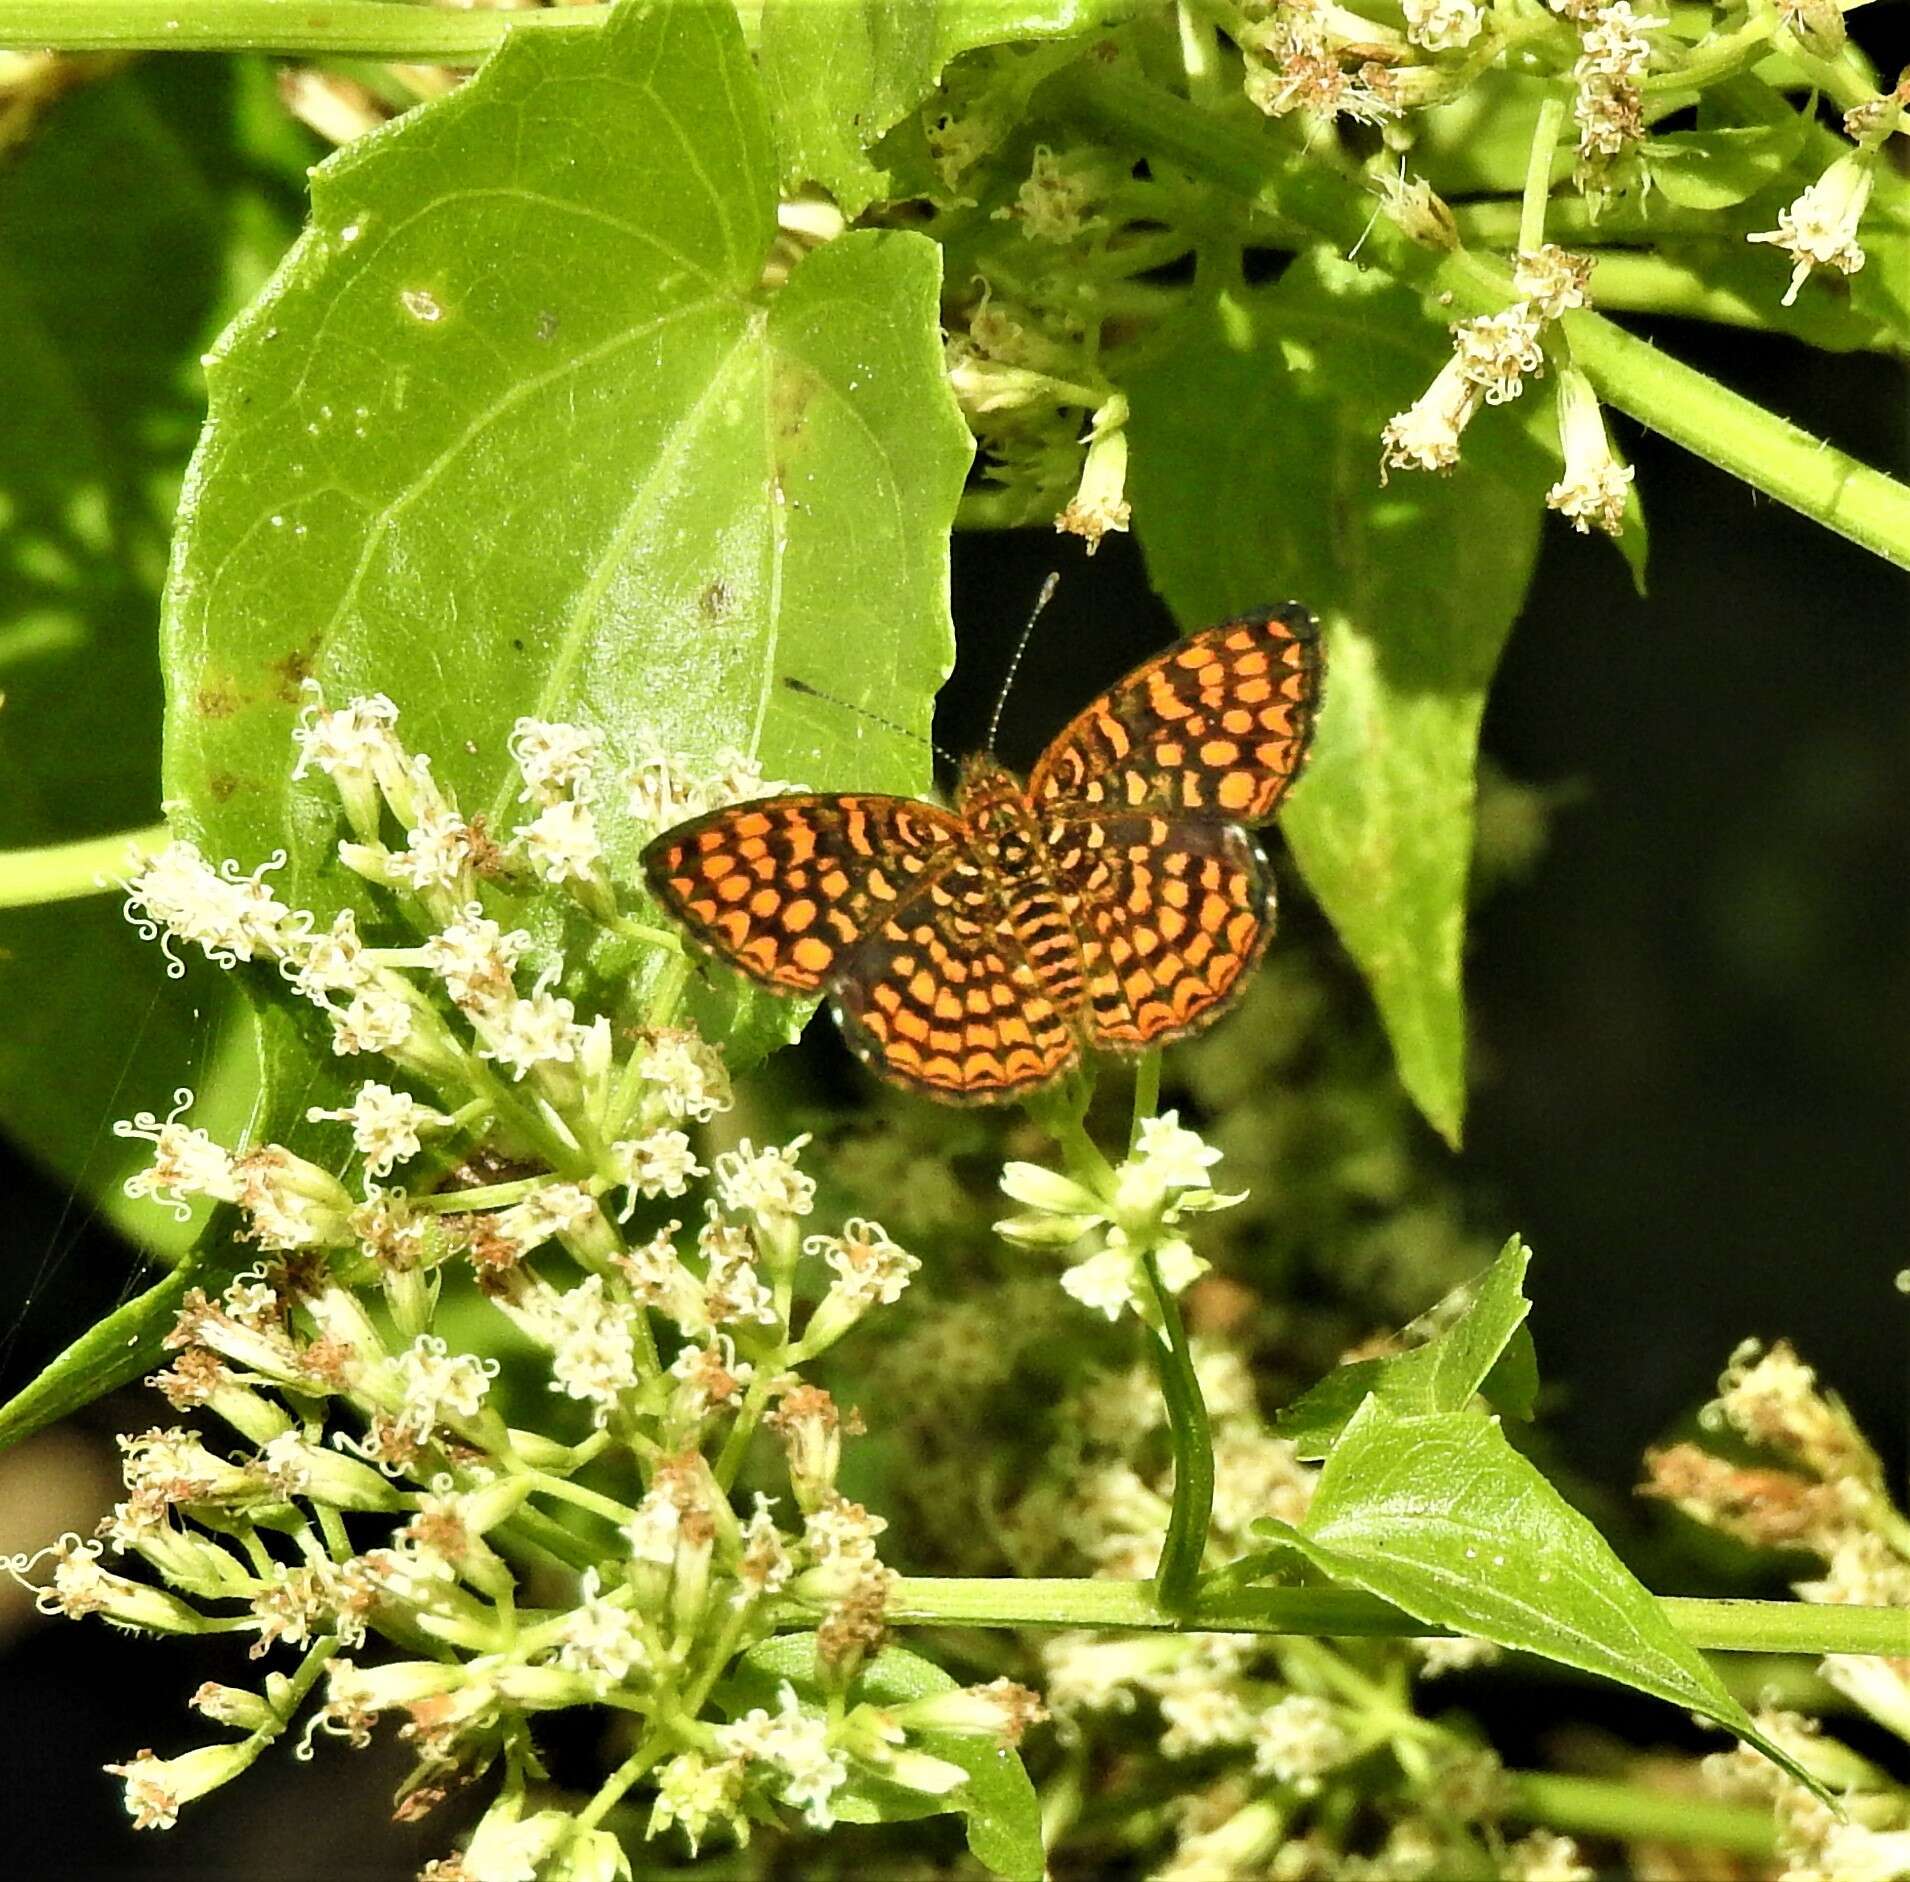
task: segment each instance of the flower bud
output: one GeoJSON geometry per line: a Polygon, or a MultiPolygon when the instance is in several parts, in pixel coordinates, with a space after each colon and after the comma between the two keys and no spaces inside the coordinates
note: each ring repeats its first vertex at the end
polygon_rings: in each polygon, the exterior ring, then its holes
{"type": "Polygon", "coordinates": [[[250,1691],[209,1681],[202,1684],[191,1697],[189,1704],[213,1722],[247,1732],[272,1730],[280,1723],[279,1716],[266,1698],[250,1691]]]}
{"type": "Polygon", "coordinates": [[[124,1778],[126,1806],[136,1828],[167,1828],[176,1823],[180,1807],[238,1777],[257,1757],[265,1741],[250,1738],[232,1743],[204,1747],[169,1759],[159,1759],[149,1751],[140,1751],[128,1764],[103,1766],[108,1773],[124,1778]]]}

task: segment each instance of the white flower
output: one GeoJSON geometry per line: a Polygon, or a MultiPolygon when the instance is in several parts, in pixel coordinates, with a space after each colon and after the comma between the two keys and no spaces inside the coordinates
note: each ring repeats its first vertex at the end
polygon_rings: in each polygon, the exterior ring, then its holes
{"type": "Polygon", "coordinates": [[[1781,305],[1792,305],[1813,268],[1832,268],[1848,276],[1864,267],[1865,256],[1856,235],[1874,183],[1875,154],[1855,150],[1838,159],[1779,216],[1777,230],[1748,235],[1747,241],[1779,246],[1791,255],[1795,266],[1781,305]]]}
{"type": "Polygon", "coordinates": [[[680,1383],[677,1396],[682,1415],[698,1420],[718,1405],[729,1405],[739,1398],[754,1377],[754,1367],[737,1357],[733,1341],[726,1335],[718,1335],[703,1346],[687,1345],[678,1353],[668,1370],[680,1383]]]}
{"type": "Polygon", "coordinates": [[[1468,378],[1456,354],[1441,370],[1428,389],[1412,407],[1389,420],[1382,433],[1382,474],[1391,469],[1447,470],[1458,461],[1461,435],[1477,409],[1481,396],[1480,387],[1468,378]]]}
{"type": "Polygon", "coordinates": [[[345,1009],[331,1013],[334,1053],[341,1056],[368,1053],[388,1054],[404,1044],[411,1034],[414,1017],[409,1001],[397,990],[382,986],[369,986],[356,993],[345,1009]]]}
{"type": "Polygon", "coordinates": [[[629,1609],[613,1602],[600,1592],[599,1575],[594,1567],[584,1571],[576,1605],[565,1615],[559,1632],[558,1665],[587,1679],[602,1693],[625,1683],[632,1673],[648,1665],[648,1654],[639,1624],[629,1609]]]}
{"type": "Polygon", "coordinates": [[[265,1144],[234,1159],[233,1170],[240,1184],[239,1204],[250,1219],[250,1234],[266,1248],[280,1250],[350,1241],[353,1200],[340,1184],[326,1171],[276,1144],[265,1144]]]}
{"type": "Polygon", "coordinates": [[[389,698],[381,694],[355,698],[336,711],[325,708],[315,686],[311,686],[292,736],[299,753],[291,775],[294,781],[302,780],[314,766],[343,787],[351,779],[371,780],[377,761],[388,758],[403,761],[394,733],[399,711],[389,698]]]}
{"type": "Polygon", "coordinates": [[[552,1348],[552,1390],[593,1404],[598,1424],[604,1423],[622,1393],[634,1389],[637,1382],[633,1336],[620,1304],[605,1295],[602,1278],[594,1274],[566,1292],[553,1295],[545,1305],[545,1335],[552,1348]]]}
{"type": "Polygon", "coordinates": [[[1521,252],[1515,259],[1513,285],[1515,293],[1540,322],[1554,322],[1567,311],[1587,305],[1592,260],[1552,244],[1542,244],[1538,248],[1521,252]]]}
{"type": "Polygon", "coordinates": [[[172,1205],[182,1221],[190,1211],[184,1198],[202,1194],[224,1202],[238,1202],[241,1188],[231,1154],[204,1130],[178,1121],[193,1102],[193,1092],[183,1087],[176,1091],[174,1109],[163,1122],[150,1112],[142,1111],[130,1120],[117,1121],[112,1128],[116,1137],[147,1139],[155,1148],[153,1165],[125,1180],[124,1193],[135,1200],[154,1196],[172,1205]]]}
{"type": "Polygon", "coordinates": [[[499,923],[483,916],[480,904],[470,903],[460,912],[460,916],[424,943],[425,964],[442,979],[453,1001],[464,1007],[476,1001],[496,1001],[511,994],[513,968],[532,945],[532,936],[520,930],[504,931],[499,923]]]}
{"type": "Polygon", "coordinates": [[[741,1799],[744,1765],[739,1757],[712,1762],[695,1752],[682,1752],[670,1760],[659,1773],[655,1804],[648,1827],[649,1837],[674,1824],[682,1829],[695,1856],[701,1841],[713,1821],[736,1822],[741,1799]]]}
{"type": "Polygon", "coordinates": [[[765,1224],[806,1215],[814,1203],[815,1183],[797,1167],[797,1155],[811,1139],[805,1132],[781,1147],[768,1146],[758,1151],[744,1138],[736,1150],[720,1154],[715,1165],[716,1182],[723,1207],[739,1213],[752,1213],[765,1224]]]}
{"type": "Polygon", "coordinates": [[[611,1145],[610,1159],[620,1181],[634,1194],[649,1198],[683,1196],[690,1181],[709,1174],[696,1160],[687,1134],[675,1129],[661,1129],[641,1139],[620,1141],[611,1145]]]}
{"type": "Polygon", "coordinates": [[[288,944],[280,969],[294,989],[307,999],[326,1006],[332,992],[361,992],[373,986],[378,969],[357,933],[355,912],[349,908],[339,911],[327,931],[288,944]]]}
{"type": "Polygon", "coordinates": [[[449,1128],[454,1120],[408,1094],[372,1080],[362,1084],[351,1105],[334,1111],[312,1106],[306,1113],[308,1122],[335,1121],[351,1123],[354,1146],[364,1157],[366,1170],[371,1177],[387,1176],[395,1165],[420,1153],[423,1130],[449,1128]]]}
{"type": "Polygon", "coordinates": [[[1138,1275],[1132,1257],[1124,1250],[1106,1248],[1066,1270],[1061,1277],[1061,1287],[1073,1298],[1112,1321],[1118,1318],[1122,1310],[1136,1302],[1138,1275]]]}
{"type": "Polygon", "coordinates": [[[822,1258],[838,1277],[836,1291],[856,1305],[894,1304],[922,1263],[895,1244],[878,1223],[861,1218],[850,1218],[839,1236],[811,1236],[803,1242],[804,1251],[822,1258]]]}
{"type": "Polygon", "coordinates": [[[1613,452],[1596,396],[1584,373],[1570,367],[1560,377],[1558,393],[1561,448],[1564,459],[1564,475],[1547,493],[1547,504],[1567,517],[1579,533],[1589,533],[1594,526],[1614,538],[1622,532],[1627,495],[1635,474],[1632,467],[1622,464],[1613,452]]]}
{"type": "Polygon", "coordinates": [[[578,792],[587,786],[602,744],[602,735],[597,729],[523,716],[516,720],[508,747],[526,782],[518,801],[531,802],[553,793],[578,792]]]}
{"type": "Polygon", "coordinates": [[[733,1103],[727,1073],[719,1054],[695,1033],[675,1028],[656,1033],[646,1045],[637,1066],[638,1074],[654,1092],[668,1116],[706,1121],[733,1103]]]}
{"type": "Polygon", "coordinates": [[[1254,1769],[1283,1783],[1292,1783],[1304,1789],[1317,1788],[1319,1777],[1352,1754],[1355,1744],[1336,1711],[1327,1701],[1311,1695],[1289,1694],[1264,1711],[1253,1726],[1254,1769]]]}
{"type": "Polygon", "coordinates": [[[1484,26],[1483,15],[1475,0],[1404,0],[1404,11],[1408,36],[1415,44],[1434,52],[1463,48],[1471,43],[1484,26]]]}
{"type": "Polygon", "coordinates": [[[591,810],[584,804],[568,797],[548,806],[535,819],[517,829],[535,873],[547,883],[558,886],[571,881],[590,881],[603,855],[591,810]]]}
{"type": "Polygon", "coordinates": [[[393,1361],[402,1398],[401,1421],[410,1431],[426,1436],[449,1418],[466,1422],[480,1415],[490,1381],[499,1369],[496,1360],[483,1361],[470,1354],[451,1354],[444,1339],[422,1334],[393,1361]]]}
{"type": "Polygon", "coordinates": [[[836,1819],[830,1800],[848,1779],[848,1762],[830,1749],[828,1722],[803,1710],[792,1686],[785,1682],[779,1692],[779,1709],[775,1716],[757,1707],[732,1724],[716,1727],[716,1740],[727,1754],[749,1761],[767,1762],[783,1774],[777,1789],[783,1800],[801,1809],[812,1828],[827,1829],[836,1819]]]}
{"type": "Polygon", "coordinates": [[[257,1756],[265,1741],[248,1739],[203,1747],[169,1759],[160,1759],[149,1751],[141,1751],[127,1763],[102,1767],[125,1782],[125,1806],[137,1829],[174,1827],[181,1807],[241,1774],[257,1756]]]}
{"type": "Polygon", "coordinates": [[[713,807],[685,759],[665,753],[652,742],[650,750],[625,777],[628,809],[634,821],[645,829],[668,830],[713,807]]]}
{"type": "Polygon", "coordinates": [[[418,891],[433,889],[455,889],[463,883],[472,853],[471,831],[462,818],[446,806],[428,806],[415,826],[407,832],[407,850],[390,853],[385,863],[392,879],[418,891]]]}
{"type": "Polygon", "coordinates": [[[665,1567],[674,1564],[682,1519],[682,1510],[676,1498],[660,1485],[646,1494],[631,1517],[622,1527],[622,1533],[629,1544],[631,1559],[665,1567]]]}
{"type": "Polygon", "coordinates": [[[478,1054],[508,1067],[518,1080],[537,1064],[574,1062],[583,1029],[576,1024],[574,1002],[539,987],[529,997],[504,999],[474,1015],[482,1038],[478,1054]]]}
{"type": "Polygon", "coordinates": [[[1454,328],[1455,356],[1468,382],[1480,388],[1487,405],[1504,404],[1522,395],[1525,375],[1537,372],[1543,366],[1543,353],[1539,341],[1541,322],[1529,303],[1520,302],[1495,314],[1461,322],[1454,328]]]}
{"type": "MultiPolygon", "coordinates": [[[[223,967],[277,953],[288,937],[291,910],[273,896],[262,880],[267,871],[285,863],[283,851],[249,875],[242,875],[230,860],[215,871],[192,842],[174,841],[143,862],[125,888],[124,914],[148,941],[161,934],[198,945],[209,960],[223,967]]],[[[162,943],[172,978],[185,971],[175,955],[162,943]]]]}
{"type": "Polygon", "coordinates": [[[718,752],[714,770],[703,786],[709,805],[714,808],[786,794],[802,788],[793,782],[767,779],[757,759],[730,747],[718,752]]]}
{"type": "Polygon", "coordinates": [[[1085,539],[1089,555],[1094,553],[1105,533],[1128,531],[1131,509],[1124,492],[1129,452],[1125,431],[1128,409],[1127,399],[1118,392],[1094,413],[1076,496],[1055,519],[1056,532],[1075,534],[1085,539]]]}

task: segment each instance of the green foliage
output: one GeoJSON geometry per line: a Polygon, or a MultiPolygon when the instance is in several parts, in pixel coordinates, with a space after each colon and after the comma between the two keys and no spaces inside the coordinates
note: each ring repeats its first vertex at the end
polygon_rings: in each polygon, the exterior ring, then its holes
{"type": "MultiPolygon", "coordinates": [[[[0,778],[0,846],[23,847],[83,839],[151,821],[158,807],[160,678],[150,636],[181,471],[204,406],[198,356],[264,277],[293,233],[309,142],[279,114],[265,67],[249,61],[128,72],[60,103],[39,140],[0,170],[0,410],[0,778]],[[78,240],[78,203],[111,203],[78,240]]],[[[222,983],[202,977],[189,1004],[165,984],[160,962],[104,900],[0,913],[0,1102],[10,1136],[91,1198],[121,1234],[158,1254],[179,1253],[199,1227],[126,1202],[118,1183],[140,1160],[105,1134],[117,1106],[158,1101],[189,1076],[220,1128],[239,1129],[252,1099],[247,1028],[222,983]],[[75,1006],[99,1051],[71,1051],[75,1006]]]]}
{"type": "Polygon", "coordinates": [[[1537,1383],[1536,1366],[1524,1325],[1529,1309],[1523,1285],[1532,1252],[1515,1235],[1489,1270],[1426,1317],[1443,1328],[1424,1343],[1396,1356],[1351,1362],[1338,1368],[1283,1409],[1273,1426],[1306,1459],[1326,1458],[1369,1396],[1399,1416],[1462,1411],[1477,1393],[1516,1417],[1531,1418],[1537,1383]]]}
{"type": "Polygon", "coordinates": [[[1334,1581],[1375,1593],[1419,1618],[1617,1681],[1714,1720],[1810,1783],[1793,1756],[1762,1732],[1694,1649],[1682,1639],[1595,1529],[1506,1441],[1495,1419],[1473,1412],[1399,1414],[1374,1396],[1350,1422],[1328,1460],[1303,1528],[1266,1522],[1265,1533],[1288,1542],[1334,1581]]]}
{"type": "MultiPolygon", "coordinates": [[[[314,178],[314,223],[212,362],[207,430],[190,474],[167,610],[168,786],[182,829],[210,853],[254,861],[285,847],[284,892],[327,918],[350,892],[332,856],[333,826],[285,762],[308,679],[333,699],[380,691],[403,703],[408,738],[436,755],[441,779],[502,834],[513,814],[508,735],[520,714],[585,720],[625,766],[658,749],[709,761],[731,748],[806,784],[921,789],[926,753],[853,716],[864,704],[925,733],[930,698],[951,664],[945,535],[970,449],[942,382],[934,324],[939,275],[935,248],[909,233],[859,233],[795,263],[773,296],[759,292],[774,235],[775,177],[765,115],[736,28],[719,8],[661,8],[570,43],[514,41],[469,86],[336,158],[314,178]],[[781,681],[819,677],[844,704],[797,698],[781,681]]],[[[730,981],[698,1013],[740,1067],[791,1032],[792,1010],[730,981]]],[[[613,804],[601,820],[609,867],[627,882],[646,834],[613,804]]],[[[304,1094],[273,1088],[273,1129],[304,1094]]]]}
{"type": "Polygon", "coordinates": [[[1270,598],[1303,597],[1327,625],[1326,701],[1309,769],[1281,823],[1309,885],[1370,980],[1407,1089],[1448,1141],[1458,1142],[1464,1106],[1464,1016],[1460,981],[1478,730],[1489,681],[1530,577],[1546,466],[1513,430],[1487,437],[1450,478],[1377,478],[1375,441],[1388,414],[1411,402],[1447,351],[1443,328],[1410,292],[1348,265],[1310,256],[1267,292],[1221,291],[1131,383],[1135,518],[1154,582],[1189,627],[1270,598]]]}
{"type": "MultiPolygon", "coordinates": [[[[690,1835],[823,1805],[887,1856],[919,1817],[958,1811],[977,1862],[1034,1882],[1064,1837],[1175,1873],[1257,1870],[1283,1841],[1346,1863],[1405,1829],[1479,1873],[1520,1874],[1494,1803],[1453,1801],[1477,1734],[1416,1704],[1401,1642],[964,1639],[960,1653],[1065,1691],[1068,1653],[1123,1649],[1107,1705],[1159,1702],[1158,1743],[1127,1743],[1076,1692],[1063,1754],[955,1732],[911,1731],[917,1788],[854,1721],[958,1691],[932,1661],[887,1644],[841,1690],[818,1647],[874,1638],[891,1588],[878,1536],[931,1569],[1112,1574],[1131,1622],[1158,1628],[1295,1566],[1433,1625],[1617,1682],[1719,1723],[1821,1795],[1831,1778],[1773,1723],[1749,1715],[1605,1541],[1501,1431],[1539,1392],[1518,1237],[1379,1356],[1330,1366],[1355,1334],[1415,1312],[1485,1255],[1400,1092],[1457,1148],[1468,1094],[1463,976],[1482,714],[1551,509],[1616,538],[1642,587],[1644,512],[1599,408],[1627,413],[1879,554],[1910,564],[1910,494],[1612,325],[1603,308],[1722,320],[1830,346],[1910,353],[1910,189],[1884,155],[1904,106],[1779,11],[1660,27],[1643,54],[1595,50],[1577,19],[1493,9],[1462,46],[1381,7],[1378,50],[1301,10],[1094,0],[671,1],[478,17],[362,1],[325,13],[207,0],[194,33],[408,58],[498,43],[466,83],[301,68],[333,114],[411,108],[312,171],[309,224],[287,251],[309,150],[261,66],[118,74],[63,105],[0,179],[1,841],[22,850],[170,821],[296,909],[230,985],[195,968],[188,1007],[103,901],[7,916],[0,1094],[7,1130],[178,1268],[80,1337],[0,1413],[3,1446],[186,1348],[202,1369],[169,1385],[240,1439],[203,1481],[165,1454],[142,1487],[200,1529],[119,1535],[179,1594],[103,1578],[114,1619],[169,1632],[275,1630],[296,1535],[315,1616],[297,1674],[245,1695],[248,1762],[326,1676],[345,1731],[413,1701],[353,1692],[350,1517],[404,1507],[430,1532],[446,1482],[486,1503],[466,1556],[369,1606],[421,1692],[472,1696],[444,1742],[499,1786],[479,1830],[542,1875],[616,1874],[641,1780],[690,1835]],[[1168,1063],[1185,1127],[1159,1116],[1159,1064],[1102,1085],[1016,1115],[828,1121],[792,1072],[760,1071],[723,1124],[685,1097],[686,1024],[746,1074],[809,1015],[675,949],[638,885],[648,824],[622,787],[643,764],[923,795],[933,697],[952,666],[949,531],[1051,519],[1092,544],[1133,522],[1152,582],[1185,628],[1291,596],[1325,623],[1326,705],[1281,833],[1359,977],[1332,993],[1309,947],[1278,949],[1231,1025],[1168,1063]],[[445,913],[345,855],[332,780],[293,774],[300,715],[379,692],[466,818],[484,913],[533,937],[493,978],[576,1003],[566,1049],[498,1071],[494,1013],[432,981],[422,947],[445,913]],[[341,909],[442,1028],[418,1141],[377,1163],[336,1109],[369,1068],[282,984],[341,909]],[[642,1739],[586,1808],[527,1810],[539,1711],[612,1706],[642,1739]],[[154,1163],[182,1218],[126,1208],[101,1126],[191,1080],[199,1099],[154,1163]],[[519,830],[553,802],[590,809],[602,847],[597,899],[537,877],[519,830]],[[511,741],[527,716],[602,739],[588,806],[538,782],[511,741]],[[1011,1158],[1068,1267],[1069,1293],[990,1233],[1011,1158]],[[1585,62],[1625,60],[1618,155],[1596,149],[1585,62]],[[846,1406],[872,1383],[877,1440],[844,1467],[856,1420],[794,1374],[825,1351],[846,1406]],[[1848,226],[1797,241],[1819,177],[1863,174],[1848,226]],[[272,1478],[326,1426],[387,1469],[320,1452],[322,1486],[272,1478]],[[1123,1325],[1085,1322],[1082,1304],[1143,1320],[1172,1414],[1159,1416],[1123,1325]],[[920,1268],[919,1304],[878,1347],[858,1324],[920,1268]],[[843,1233],[806,1235],[808,1129],[843,1233]],[[181,1300],[265,1256],[264,1276],[177,1326],[181,1300]],[[876,1208],[929,1258],[919,1264],[853,1211],[876,1208]],[[76,244],[74,202],[113,203],[76,244]],[[106,1046],[71,1052],[74,1007],[106,1046]]],[[[1839,1409],[1779,1365],[1766,1389],[1804,1434],[1786,1492],[1839,1603],[1893,1600],[1904,1529],[1884,1497],[1820,1509],[1863,1447],[1839,1409]]],[[[1108,1584],[1056,1580],[1007,1616],[1098,1626],[1108,1584]]],[[[910,1614],[1002,1624],[973,1584],[912,1579],[910,1614]]],[[[1700,1520],[1745,1526],[1731,1465],[1688,1457],[1700,1520]]],[[[64,18],[136,37],[141,0],[68,0],[64,18]]]]}

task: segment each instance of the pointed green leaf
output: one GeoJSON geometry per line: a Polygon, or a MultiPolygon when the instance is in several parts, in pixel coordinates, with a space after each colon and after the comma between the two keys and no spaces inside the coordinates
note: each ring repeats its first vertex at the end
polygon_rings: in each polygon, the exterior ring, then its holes
{"type": "MultiPolygon", "coordinates": [[[[335,815],[322,780],[291,782],[291,734],[307,677],[335,700],[381,690],[462,806],[505,837],[520,816],[506,741],[519,714],[579,720],[603,731],[611,782],[594,804],[612,876],[633,884],[642,841],[613,777],[657,747],[706,764],[733,747],[775,776],[825,787],[920,788],[928,778],[927,750],[853,715],[862,703],[922,735],[951,659],[946,538],[971,447],[946,386],[939,341],[939,251],[909,233],[854,235],[809,256],[776,288],[765,281],[777,187],[760,87],[729,8],[660,6],[622,10],[592,35],[512,37],[468,85],[335,156],[314,175],[312,225],[266,291],[223,339],[210,370],[211,415],[188,481],[166,613],[167,785],[184,835],[248,866],[283,847],[279,894],[326,917],[356,890],[334,861],[335,815]],[[794,695],[781,681],[818,678],[849,708],[794,695]]],[[[741,1064],[799,1024],[804,1009],[760,998],[720,973],[701,1013],[741,1064]]]]}
{"type": "Polygon", "coordinates": [[[1381,484],[1378,439],[1388,417],[1417,399],[1449,354],[1449,337],[1410,291],[1325,256],[1300,260],[1272,291],[1233,294],[1190,322],[1130,381],[1133,515],[1154,583],[1189,629],[1253,604],[1295,598],[1312,607],[1326,625],[1326,693],[1309,772],[1296,789],[1281,824],[1301,870],[1372,987],[1403,1082],[1429,1120],[1456,1145],[1464,1111],[1464,1019],[1461,974],[1478,734],[1488,683],[1529,581],[1550,468],[1512,414],[1483,410],[1467,434],[1461,466],[1448,476],[1400,473],[1381,484]]]}
{"type": "MultiPolygon", "coordinates": [[[[1505,1359],[1530,1310],[1522,1286],[1532,1252],[1514,1235],[1486,1273],[1463,1285],[1424,1318],[1443,1329],[1418,1346],[1397,1355],[1353,1362],[1337,1368],[1282,1410],[1274,1424],[1276,1435],[1294,1442],[1302,1459],[1326,1458],[1348,1423],[1371,1395],[1393,1413],[1404,1416],[1464,1410],[1505,1359]]],[[[1520,1415],[1530,1415],[1530,1401],[1520,1389],[1525,1380],[1514,1366],[1505,1381],[1511,1396],[1522,1403],[1520,1415]]]]}
{"type": "Polygon", "coordinates": [[[1596,1531],[1505,1438],[1497,1420],[1470,1411],[1403,1416],[1370,1397],[1347,1426],[1323,1470],[1302,1528],[1267,1522],[1255,1526],[1297,1547],[1336,1583],[1363,1588],[1426,1622],[1471,1634],[1618,1682],[1715,1721],[1817,1788],[1787,1753],[1765,1736],[1596,1531]]]}
{"type": "MultiPolygon", "coordinates": [[[[858,1771],[832,1801],[843,1821],[865,1823],[902,1821],[954,1811],[964,1814],[968,1847],[979,1862],[1009,1882],[1039,1882],[1046,1869],[1039,1802],[1019,1756],[984,1737],[939,1731],[911,1732],[910,1744],[969,1771],[968,1783],[945,1796],[930,1796],[858,1771]]],[[[787,1681],[801,1697],[814,1701],[820,1697],[814,1634],[793,1634],[766,1641],[744,1653],[719,1695],[734,1716],[755,1705],[774,1711],[780,1686],[787,1681]]],[[[894,1705],[955,1690],[958,1683],[930,1662],[903,1648],[884,1649],[859,1675],[850,1695],[850,1704],[894,1705]]]]}

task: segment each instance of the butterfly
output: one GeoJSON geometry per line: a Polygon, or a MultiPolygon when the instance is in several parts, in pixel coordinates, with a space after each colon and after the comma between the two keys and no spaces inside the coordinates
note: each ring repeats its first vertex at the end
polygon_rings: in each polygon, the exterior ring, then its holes
{"type": "Polygon", "coordinates": [[[1314,617],[1292,603],[1225,621],[1148,660],[1079,713],[1044,751],[1025,783],[987,755],[963,763],[951,807],[876,794],[787,794],[729,806],[662,833],[643,852],[650,889],[706,949],[763,986],[788,994],[827,994],[847,1043],[882,1077],[952,1103],[1018,1099],[1064,1075],[1087,1049],[1133,1052],[1196,1032],[1218,1017],[1264,949],[1274,924],[1274,891],[1268,867],[1245,827],[1268,820],[1304,764],[1318,707],[1323,661],[1314,617]]]}

